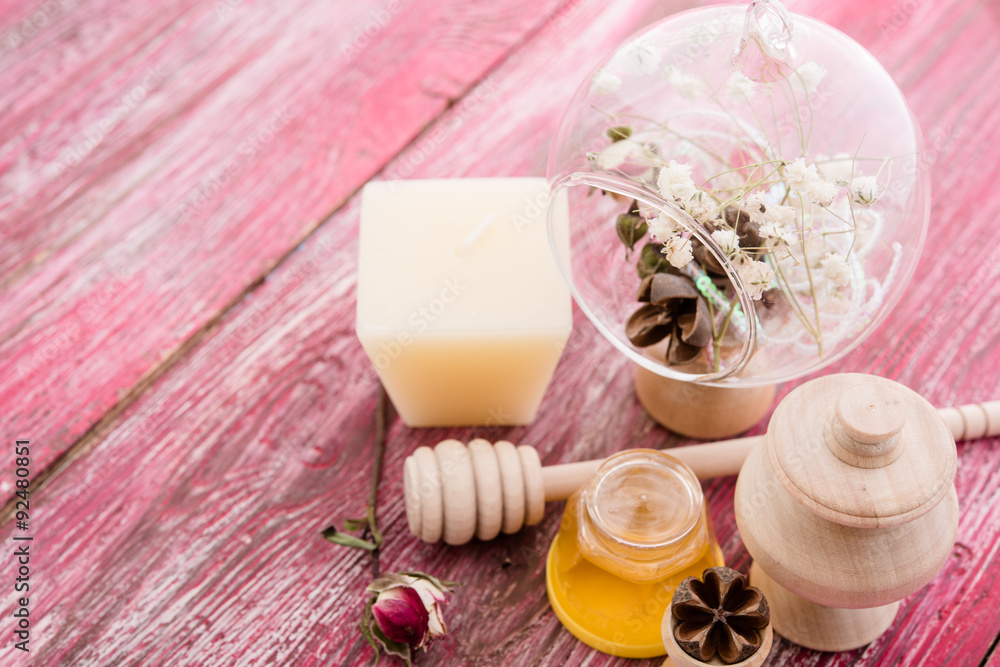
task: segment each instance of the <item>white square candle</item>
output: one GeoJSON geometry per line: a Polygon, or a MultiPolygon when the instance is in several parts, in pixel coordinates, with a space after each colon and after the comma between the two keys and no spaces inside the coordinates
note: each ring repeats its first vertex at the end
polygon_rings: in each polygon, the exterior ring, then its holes
{"type": "MultiPolygon", "coordinates": [[[[501,178],[370,182],[362,191],[356,333],[404,422],[410,426],[488,425],[524,424],[532,422],[572,327],[570,292],[551,255],[546,213],[552,199],[545,178],[501,178]]],[[[568,208],[564,192],[552,202],[557,240],[564,249],[568,242],[568,208]]]]}

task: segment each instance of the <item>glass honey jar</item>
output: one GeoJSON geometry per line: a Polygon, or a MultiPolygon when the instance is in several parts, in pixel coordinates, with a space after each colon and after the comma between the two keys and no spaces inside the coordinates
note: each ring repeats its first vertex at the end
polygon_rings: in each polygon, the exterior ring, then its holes
{"type": "Polygon", "coordinates": [[[646,658],[665,654],[660,628],[663,615],[668,608],[675,588],[688,576],[701,576],[705,569],[725,564],[712,527],[698,479],[687,466],[664,452],[638,448],[613,455],[600,466],[588,483],[568,500],[562,523],[547,555],[546,582],[549,601],[558,618],[571,633],[590,647],[620,657],[646,658]]]}

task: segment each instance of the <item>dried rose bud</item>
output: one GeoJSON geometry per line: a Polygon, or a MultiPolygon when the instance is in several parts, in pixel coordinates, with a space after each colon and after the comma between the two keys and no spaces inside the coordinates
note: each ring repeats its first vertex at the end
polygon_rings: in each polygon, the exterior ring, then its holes
{"type": "Polygon", "coordinates": [[[395,641],[408,644],[412,649],[421,648],[430,639],[429,624],[429,614],[416,590],[405,586],[396,586],[379,593],[371,610],[378,626],[387,637],[395,641]]]}
{"type": "Polygon", "coordinates": [[[399,645],[406,645],[411,650],[425,648],[432,639],[443,636],[447,630],[443,619],[442,610],[446,594],[450,589],[437,579],[420,573],[392,573],[373,580],[366,590],[376,595],[370,606],[372,623],[368,626],[374,636],[380,639],[387,649],[393,648],[383,640],[387,639],[399,645]]]}

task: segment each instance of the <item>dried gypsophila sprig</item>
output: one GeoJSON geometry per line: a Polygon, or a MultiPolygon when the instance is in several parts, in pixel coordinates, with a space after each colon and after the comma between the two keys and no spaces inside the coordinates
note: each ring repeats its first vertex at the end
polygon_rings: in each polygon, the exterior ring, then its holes
{"type": "MultiPolygon", "coordinates": [[[[850,231],[853,240],[857,224],[841,217],[848,230],[823,230],[806,222],[806,206],[827,211],[838,198],[867,207],[874,203],[882,193],[874,177],[856,177],[848,184],[840,185],[822,178],[816,165],[799,158],[789,163],[759,163],[742,167],[749,174],[741,187],[712,191],[697,187],[691,177],[691,167],[672,160],[658,170],[657,186],[663,196],[677,204],[708,231],[738,274],[751,299],[760,301],[766,291],[780,286],[796,307],[792,309],[814,337],[822,354],[822,328],[817,311],[814,318],[806,315],[786,275],[801,266],[805,268],[808,295],[815,304],[817,279],[822,274],[831,290],[848,287],[853,273],[846,265],[853,241],[842,255],[837,247],[827,250],[824,236],[850,231]],[[819,258],[809,253],[811,240],[825,250],[819,258]],[[768,200],[768,192],[776,189],[784,193],[780,201],[768,200]],[[748,233],[750,225],[743,225],[745,215],[753,226],[753,235],[748,233]],[[755,171],[770,170],[754,182],[755,171]],[[814,264],[822,271],[814,277],[811,269],[814,264]],[[797,201],[798,207],[785,204],[789,199],[797,201]],[[782,270],[782,262],[790,266],[782,270]]],[[[684,232],[677,228],[665,230],[660,224],[656,237],[668,253],[684,232]]],[[[695,254],[702,270],[719,272],[718,262],[695,241],[695,254]]],[[[717,179],[719,175],[706,179],[706,185],[717,179]]]]}
{"type": "MultiPolygon", "coordinates": [[[[853,274],[845,256],[836,250],[827,252],[819,259],[806,256],[802,249],[812,235],[799,224],[805,200],[814,206],[830,207],[848,184],[839,185],[821,178],[817,166],[800,158],[790,163],[779,162],[773,165],[755,164],[748,168],[751,174],[768,166],[771,171],[756,182],[748,176],[747,181],[751,186],[724,200],[703,186],[698,188],[692,179],[692,167],[671,160],[656,170],[657,187],[664,198],[674,202],[702,226],[725,255],[752,300],[761,301],[766,290],[787,286],[788,279],[781,270],[780,261],[791,262],[792,268],[805,264],[810,291],[815,299],[815,282],[807,264],[816,261],[817,279],[821,276],[832,290],[850,286],[853,274]],[[799,207],[770,201],[764,191],[751,189],[784,185],[784,201],[791,197],[799,199],[799,207]]],[[[662,246],[661,251],[670,266],[683,270],[694,260],[701,271],[720,278],[725,272],[715,255],[696,237],[670,216],[659,212],[645,220],[649,236],[662,246]]],[[[638,204],[634,201],[627,216],[619,218],[619,235],[630,250],[636,243],[644,222],[638,204]]],[[[853,203],[870,206],[881,194],[868,177],[850,182],[853,203]]],[[[793,310],[822,348],[821,326],[818,311],[814,322],[809,320],[801,307],[793,310]]],[[[725,328],[721,326],[713,330],[716,352],[725,328]]],[[[736,312],[738,296],[733,294],[726,312],[736,312]]],[[[632,132],[615,129],[619,136],[631,136],[632,132]]],[[[639,266],[649,265],[644,253],[639,266]]]]}
{"type": "MultiPolygon", "coordinates": [[[[627,71],[662,76],[684,99],[708,98],[728,114],[727,103],[764,104],[756,120],[769,117],[772,95],[804,102],[789,119],[799,141],[795,154],[784,160],[779,138],[777,148],[768,145],[767,132],[749,130],[738,122],[733,137],[734,150],[717,153],[718,173],[706,176],[699,186],[695,181],[695,163],[660,155],[655,132],[668,134],[685,148],[684,155],[702,148],[667,122],[642,119],[649,126],[641,131],[621,122],[629,116],[608,114],[617,129],[607,150],[589,154],[597,167],[653,186],[707,229],[724,253],[752,300],[770,306],[782,300],[815,343],[819,356],[823,356],[825,313],[836,321],[831,341],[850,329],[841,323],[850,320],[862,322],[877,308],[885,287],[865,274],[855,255],[874,243],[871,228],[878,229],[878,215],[864,216],[888,189],[888,180],[878,178],[892,159],[859,157],[860,151],[808,159],[813,99],[828,72],[813,60],[783,74],[784,78],[766,83],[753,81],[740,72],[734,72],[719,91],[696,71],[687,71],[675,62],[661,62],[656,45],[644,42],[622,53],[622,63],[612,62],[595,77],[593,91],[605,95],[618,91],[622,81],[613,74],[619,64],[627,71]],[[731,244],[737,226],[716,222],[734,208],[745,213],[758,225],[760,240],[752,245],[742,238],[731,244]],[[856,169],[859,160],[882,161],[876,176],[865,175],[856,169]],[[781,297],[766,298],[765,294],[780,287],[781,297]],[[852,313],[844,318],[845,303],[852,313]]],[[[647,210],[646,221],[651,239],[661,243],[665,261],[703,284],[698,274],[708,270],[705,248],[699,253],[700,240],[668,218],[647,210]]],[[[715,315],[725,323],[735,311],[734,322],[740,319],[735,290],[729,289],[728,303],[716,304],[715,315]]],[[[632,219],[630,247],[639,242],[634,233],[642,224],[632,219]]],[[[703,170],[713,159],[709,150],[697,164],[703,170]]],[[[717,292],[708,296],[710,303],[719,302],[717,292]]],[[[724,331],[720,322],[716,336],[724,331]]],[[[644,254],[638,261],[648,263],[644,254]]]]}

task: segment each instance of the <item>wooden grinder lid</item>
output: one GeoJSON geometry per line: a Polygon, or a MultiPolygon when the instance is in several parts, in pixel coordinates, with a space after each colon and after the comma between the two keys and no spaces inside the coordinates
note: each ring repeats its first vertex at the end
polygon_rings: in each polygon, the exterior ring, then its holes
{"type": "Polygon", "coordinates": [[[850,527],[875,528],[907,523],[929,512],[949,493],[956,470],[957,456],[953,437],[935,409],[917,393],[890,380],[863,374],[843,374],[818,378],[792,391],[773,413],[766,437],[767,454],[776,477],[795,500],[823,519],[850,527]]]}

